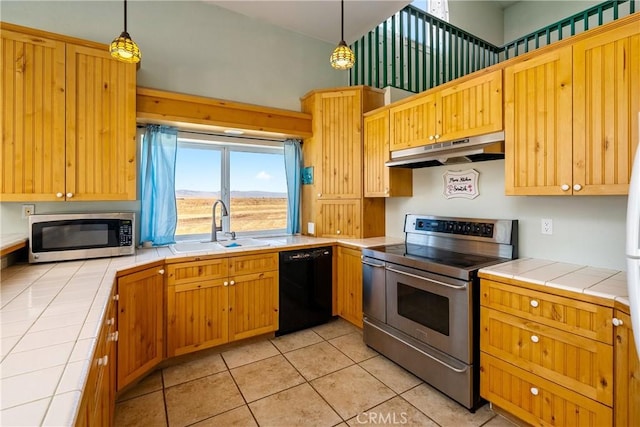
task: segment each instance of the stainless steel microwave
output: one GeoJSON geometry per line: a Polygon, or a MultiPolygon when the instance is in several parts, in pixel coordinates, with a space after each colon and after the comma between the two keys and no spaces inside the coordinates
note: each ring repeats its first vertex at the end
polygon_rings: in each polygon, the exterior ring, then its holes
{"type": "Polygon", "coordinates": [[[60,214],[42,215],[33,215],[29,217],[29,262],[33,263],[130,255],[135,254],[134,236],[135,224],[133,212],[121,213],[60,214]]]}

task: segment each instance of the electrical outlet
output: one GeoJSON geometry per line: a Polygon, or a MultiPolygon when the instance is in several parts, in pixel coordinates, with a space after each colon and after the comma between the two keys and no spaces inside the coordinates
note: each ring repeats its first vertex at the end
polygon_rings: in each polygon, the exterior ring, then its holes
{"type": "Polygon", "coordinates": [[[35,205],[22,205],[22,218],[25,219],[34,214],[35,214],[35,205]]]}
{"type": "Polygon", "coordinates": [[[542,234],[551,235],[553,234],[553,224],[552,219],[545,218],[541,218],[541,232],[542,234]]]}

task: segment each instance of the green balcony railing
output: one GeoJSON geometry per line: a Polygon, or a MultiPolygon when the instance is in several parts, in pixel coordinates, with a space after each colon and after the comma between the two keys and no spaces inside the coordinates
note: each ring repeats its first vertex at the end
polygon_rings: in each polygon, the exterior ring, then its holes
{"type": "Polygon", "coordinates": [[[357,59],[356,64],[350,71],[351,85],[365,85],[381,88],[389,86],[417,93],[505,60],[574,35],[635,12],[635,0],[607,1],[501,46],[494,45],[410,5],[401,10],[351,45],[357,59]]]}

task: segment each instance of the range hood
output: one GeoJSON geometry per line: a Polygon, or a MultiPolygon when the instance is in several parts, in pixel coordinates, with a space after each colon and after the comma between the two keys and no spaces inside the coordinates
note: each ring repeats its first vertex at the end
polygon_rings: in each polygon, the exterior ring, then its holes
{"type": "Polygon", "coordinates": [[[395,151],[391,152],[391,160],[384,164],[389,167],[416,168],[474,162],[500,159],[504,159],[504,131],[450,141],[431,144],[424,146],[395,151]]]}

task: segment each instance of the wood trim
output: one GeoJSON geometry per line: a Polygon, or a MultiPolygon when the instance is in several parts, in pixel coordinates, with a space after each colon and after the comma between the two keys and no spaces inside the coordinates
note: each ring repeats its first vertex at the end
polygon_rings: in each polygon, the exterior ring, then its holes
{"type": "Polygon", "coordinates": [[[218,132],[231,128],[248,130],[253,135],[261,136],[306,138],[312,136],[311,123],[311,115],[299,112],[236,102],[225,100],[172,92],[148,88],[137,87],[137,118],[139,122],[150,122],[177,126],[184,129],[203,130],[218,132]]]}
{"type": "Polygon", "coordinates": [[[1,250],[0,251],[0,257],[4,256],[17,251],[27,246],[27,242],[23,241],[12,245],[1,250]]]}
{"type": "Polygon", "coordinates": [[[109,49],[109,45],[92,41],[60,34],[23,26],[2,21],[0,21],[0,27],[4,30],[8,30],[30,35],[36,37],[40,37],[49,39],[53,39],[64,42],[82,46],[107,50],[109,49]]]}

